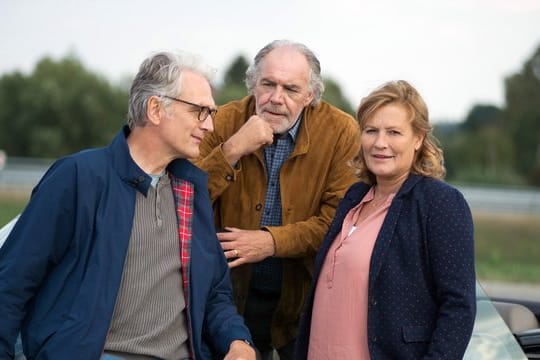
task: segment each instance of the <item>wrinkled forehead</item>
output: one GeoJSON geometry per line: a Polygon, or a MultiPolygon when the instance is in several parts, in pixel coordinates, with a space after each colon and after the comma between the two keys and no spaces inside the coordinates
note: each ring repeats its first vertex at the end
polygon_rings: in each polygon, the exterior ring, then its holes
{"type": "Polygon", "coordinates": [[[307,85],[308,84],[311,70],[308,62],[305,56],[297,50],[291,47],[282,47],[273,50],[261,60],[260,67],[260,76],[259,80],[264,79],[270,79],[274,81],[307,85]]]}
{"type": "Polygon", "coordinates": [[[196,103],[200,105],[211,107],[215,107],[215,103],[210,82],[204,75],[193,71],[183,71],[180,77],[181,84],[178,96],[188,101],[196,103]]]}

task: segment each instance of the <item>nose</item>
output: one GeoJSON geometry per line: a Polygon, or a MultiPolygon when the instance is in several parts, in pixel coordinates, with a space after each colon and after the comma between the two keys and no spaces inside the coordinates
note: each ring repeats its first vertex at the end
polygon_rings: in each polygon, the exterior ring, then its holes
{"type": "Polygon", "coordinates": [[[200,126],[203,131],[208,132],[213,132],[214,130],[213,119],[211,115],[208,115],[204,121],[200,123],[200,126]]]}
{"type": "Polygon", "coordinates": [[[283,102],[284,92],[283,88],[280,86],[275,86],[273,90],[270,97],[270,101],[274,103],[281,103],[283,102]]]}
{"type": "Polygon", "coordinates": [[[385,148],[387,144],[387,141],[383,133],[381,132],[379,132],[375,140],[374,145],[375,147],[380,148],[385,148]]]}

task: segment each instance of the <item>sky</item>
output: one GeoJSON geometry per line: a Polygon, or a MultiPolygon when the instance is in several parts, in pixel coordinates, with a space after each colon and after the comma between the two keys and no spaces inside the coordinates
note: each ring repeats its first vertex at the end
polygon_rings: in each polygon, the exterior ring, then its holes
{"type": "Polygon", "coordinates": [[[412,83],[426,100],[433,121],[462,121],[475,104],[491,104],[504,107],[504,78],[519,72],[540,45],[540,0],[273,0],[226,0],[204,1],[167,0],[155,1],[127,0],[0,0],[0,75],[17,71],[30,73],[38,61],[46,56],[59,59],[67,55],[76,55],[86,68],[102,75],[114,83],[133,76],[144,58],[158,50],[183,50],[198,54],[217,70],[216,84],[234,59],[241,54],[250,61],[260,48],[275,39],[287,39],[303,43],[314,51],[321,63],[323,76],[336,80],[355,109],[363,96],[389,80],[404,79],[412,83]]]}

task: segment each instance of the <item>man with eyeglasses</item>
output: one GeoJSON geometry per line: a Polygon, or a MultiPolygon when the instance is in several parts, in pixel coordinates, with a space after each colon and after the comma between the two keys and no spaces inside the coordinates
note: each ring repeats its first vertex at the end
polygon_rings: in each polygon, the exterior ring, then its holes
{"type": "Polygon", "coordinates": [[[213,116],[217,115],[210,84],[212,71],[191,55],[159,52],[143,62],[131,86],[127,124],[106,148],[88,150],[68,156],[54,163],[37,185],[28,204],[0,251],[0,308],[2,312],[0,330],[0,359],[13,358],[13,345],[20,330],[26,356],[31,359],[138,359],[255,359],[255,349],[250,345],[251,337],[233,301],[227,264],[214,230],[206,174],[186,159],[199,156],[199,144],[213,129],[213,116]]]}
{"type": "Polygon", "coordinates": [[[359,150],[359,132],[356,122],[351,116],[321,100],[324,88],[318,58],[304,45],[280,39],[266,45],[255,57],[246,74],[246,82],[250,95],[242,100],[232,102],[220,107],[215,119],[215,131],[203,140],[196,164],[209,173],[209,190],[214,206],[217,227],[227,231],[218,233],[225,255],[229,260],[236,302],[252,334],[255,345],[262,354],[264,359],[271,359],[276,348],[282,360],[292,358],[298,323],[303,303],[310,284],[314,256],[333,217],[338,203],[349,186],[356,181],[349,163],[359,150]]]}

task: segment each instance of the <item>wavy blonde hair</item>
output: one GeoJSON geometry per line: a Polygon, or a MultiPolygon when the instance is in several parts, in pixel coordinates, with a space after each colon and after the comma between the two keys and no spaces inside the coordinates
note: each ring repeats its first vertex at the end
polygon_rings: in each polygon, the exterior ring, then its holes
{"type": "MultiPolygon", "coordinates": [[[[417,90],[407,82],[403,80],[387,82],[361,100],[357,113],[357,119],[362,132],[367,121],[370,120],[376,111],[384,106],[391,104],[397,104],[403,106],[409,114],[409,119],[414,133],[423,137],[422,143],[415,156],[411,169],[411,173],[430,177],[440,179],[444,178],[446,171],[444,164],[443,152],[439,145],[439,141],[432,135],[432,127],[429,121],[427,106],[417,90]]],[[[352,162],[356,175],[360,180],[370,184],[375,184],[376,180],[375,176],[366,166],[362,147],[352,162]]]]}

